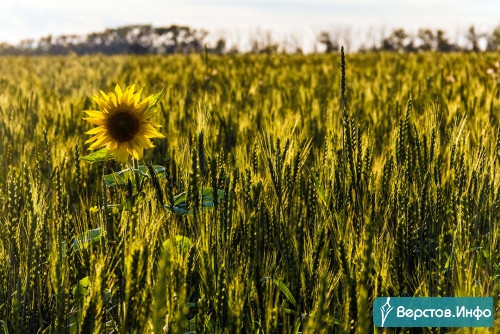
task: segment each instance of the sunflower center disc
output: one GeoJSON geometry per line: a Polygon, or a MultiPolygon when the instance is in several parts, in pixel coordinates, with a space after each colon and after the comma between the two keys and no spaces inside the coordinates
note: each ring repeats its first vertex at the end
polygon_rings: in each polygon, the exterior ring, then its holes
{"type": "Polygon", "coordinates": [[[125,142],[130,140],[136,135],[139,130],[140,126],[140,121],[131,113],[126,111],[122,111],[116,113],[109,118],[107,122],[107,128],[112,138],[120,142],[125,142]]]}

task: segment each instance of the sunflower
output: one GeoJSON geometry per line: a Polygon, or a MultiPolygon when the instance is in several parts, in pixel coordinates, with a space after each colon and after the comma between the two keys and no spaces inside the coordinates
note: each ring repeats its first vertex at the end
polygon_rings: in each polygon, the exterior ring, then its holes
{"type": "Polygon", "coordinates": [[[84,118],[89,122],[98,126],[85,133],[94,136],[85,142],[88,143],[93,142],[89,148],[90,150],[107,147],[107,154],[113,154],[114,159],[119,162],[126,162],[129,154],[136,159],[142,158],[144,149],[155,147],[150,140],[152,138],[165,138],[157,129],[162,126],[149,120],[155,111],[153,107],[155,106],[158,99],[158,95],[152,95],[140,101],[141,90],[134,92],[135,85],[129,86],[123,92],[119,85],[116,85],[115,92],[105,93],[101,90],[100,95],[96,94],[91,98],[98,104],[100,110],[87,110],[83,111],[90,117],[84,118]]]}

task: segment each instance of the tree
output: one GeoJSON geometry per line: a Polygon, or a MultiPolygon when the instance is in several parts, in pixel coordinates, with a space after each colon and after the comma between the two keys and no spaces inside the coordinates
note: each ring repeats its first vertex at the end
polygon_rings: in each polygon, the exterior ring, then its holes
{"type": "Polygon", "coordinates": [[[52,43],[52,35],[48,35],[48,36],[40,38],[39,43],[38,41],[37,53],[48,53],[51,51],[52,43]]]}
{"type": "Polygon", "coordinates": [[[435,49],[434,45],[435,43],[435,37],[433,32],[429,29],[419,29],[418,34],[418,39],[419,39],[421,43],[419,47],[420,50],[425,51],[430,51],[435,49]]]}
{"type": "Polygon", "coordinates": [[[260,54],[275,54],[278,52],[279,44],[274,42],[271,31],[264,32],[259,29],[257,29],[251,39],[250,44],[251,48],[249,53],[260,54]]]}
{"type": "Polygon", "coordinates": [[[403,51],[406,45],[406,41],[409,37],[407,33],[406,33],[404,29],[395,29],[392,34],[393,42],[397,51],[403,51]]]}
{"type": "Polygon", "coordinates": [[[414,52],[418,51],[418,49],[415,45],[415,42],[413,37],[411,36],[409,37],[409,41],[404,47],[404,51],[407,52],[414,52]]]}
{"type": "Polygon", "coordinates": [[[20,51],[14,46],[5,42],[0,42],[0,55],[16,55],[20,54],[20,51]]]}
{"type": "Polygon", "coordinates": [[[496,27],[490,36],[488,36],[487,50],[490,51],[495,51],[500,49],[500,25],[496,27]]]}
{"type": "Polygon", "coordinates": [[[448,52],[458,48],[448,42],[448,38],[446,37],[445,36],[445,32],[442,30],[437,30],[436,34],[436,38],[437,50],[441,52],[448,52]]]}
{"type": "Polygon", "coordinates": [[[388,51],[394,51],[403,52],[407,47],[411,48],[410,43],[413,44],[411,40],[410,41],[409,36],[404,29],[400,28],[401,29],[394,29],[390,36],[383,39],[382,44],[382,49],[388,51]]]}
{"type": "Polygon", "coordinates": [[[318,42],[324,45],[325,47],[325,53],[330,53],[335,52],[339,50],[339,46],[338,43],[334,42],[331,37],[330,33],[326,31],[321,31],[318,37],[318,42]]]}
{"type": "MultiPolygon", "coordinates": [[[[146,54],[199,53],[205,50],[207,31],[194,29],[186,26],[173,25],[164,27],[154,27],[150,25],[128,25],[89,34],[85,36],[74,35],[46,36],[37,40],[31,39],[26,39],[15,45],[0,43],[0,55],[17,55],[28,54],[32,55],[53,54],[59,54],[64,55],[73,53],[80,54],[100,53],[107,54],[146,54]]],[[[431,51],[446,52],[463,50],[458,46],[450,42],[444,30],[419,29],[416,37],[402,29],[395,29],[387,36],[385,29],[375,36],[373,30],[368,31],[366,43],[361,44],[358,52],[383,50],[400,52],[431,51]]],[[[261,53],[274,54],[280,51],[302,53],[300,43],[294,36],[279,43],[272,39],[271,32],[257,31],[250,40],[251,53],[261,53]]],[[[469,28],[465,37],[468,42],[467,49],[478,53],[484,45],[488,51],[500,50],[500,24],[490,34],[478,33],[473,25],[469,28]]],[[[324,48],[325,53],[339,51],[341,42],[348,51],[352,32],[348,29],[335,29],[327,31],[320,31],[314,44],[314,53],[320,43],[324,48]]],[[[219,38],[207,48],[207,52],[222,54],[227,53],[239,53],[237,44],[228,47],[225,38],[219,38]]]]}
{"type": "Polygon", "coordinates": [[[34,47],[35,40],[33,39],[25,39],[20,41],[20,47],[21,51],[28,53],[30,53],[33,51],[34,47]]]}
{"type": "Polygon", "coordinates": [[[219,54],[223,54],[225,52],[226,46],[226,42],[224,38],[219,38],[216,43],[215,50],[214,48],[215,53],[219,54]]]}
{"type": "Polygon", "coordinates": [[[470,47],[471,51],[477,52],[480,51],[479,44],[478,42],[481,36],[476,33],[475,28],[474,26],[470,26],[466,37],[470,44],[470,47]]]}

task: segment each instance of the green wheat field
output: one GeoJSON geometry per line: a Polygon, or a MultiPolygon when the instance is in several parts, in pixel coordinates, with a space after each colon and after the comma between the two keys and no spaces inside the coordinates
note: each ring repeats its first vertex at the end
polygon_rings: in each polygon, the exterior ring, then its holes
{"type": "Polygon", "coordinates": [[[414,54],[370,53],[342,55],[233,55],[4,57],[0,58],[0,332],[11,333],[499,333],[500,324],[500,68],[498,53],[414,54]],[[143,87],[145,96],[162,91],[152,120],[162,125],[163,139],[153,139],[154,147],[132,166],[90,155],[84,110],[98,108],[91,95],[112,91],[117,83],[125,87],[132,84],[143,87]],[[372,322],[372,303],[377,296],[478,296],[494,298],[494,328],[379,329],[372,322]]]}

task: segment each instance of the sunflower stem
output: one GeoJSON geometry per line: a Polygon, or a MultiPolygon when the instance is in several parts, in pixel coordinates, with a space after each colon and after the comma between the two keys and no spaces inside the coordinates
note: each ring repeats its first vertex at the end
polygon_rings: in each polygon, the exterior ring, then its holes
{"type": "Polygon", "coordinates": [[[137,193],[138,193],[141,191],[140,186],[140,179],[139,175],[136,171],[138,168],[139,170],[138,161],[134,158],[132,158],[132,170],[133,172],[136,185],[137,193]]]}

